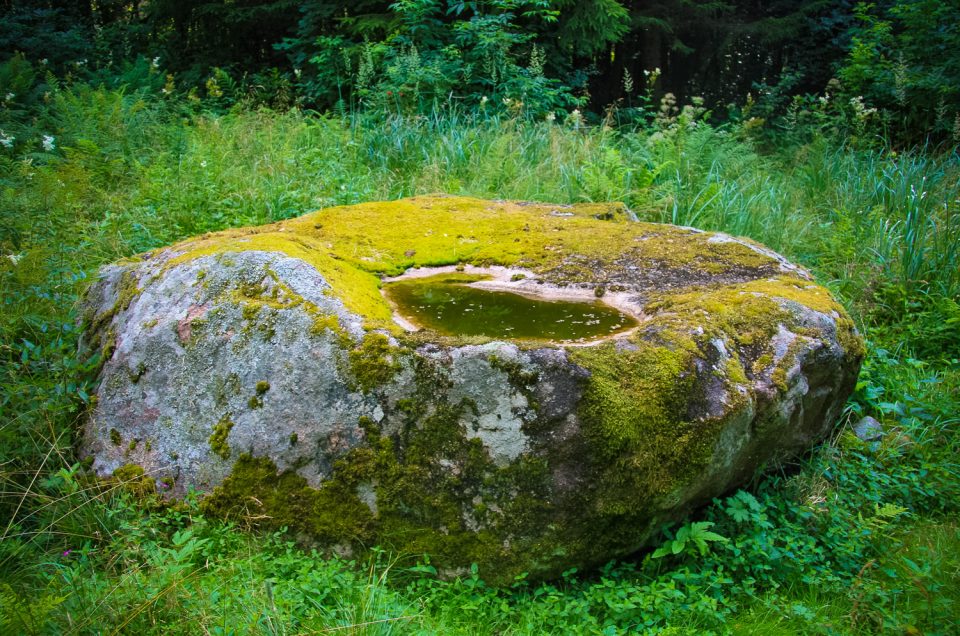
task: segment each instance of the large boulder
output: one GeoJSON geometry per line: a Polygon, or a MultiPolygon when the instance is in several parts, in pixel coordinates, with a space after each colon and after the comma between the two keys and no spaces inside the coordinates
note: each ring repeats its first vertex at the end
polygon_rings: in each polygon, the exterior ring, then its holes
{"type": "Polygon", "coordinates": [[[376,543],[407,555],[429,554],[445,574],[456,574],[476,562],[484,579],[507,583],[523,571],[537,579],[627,554],[643,546],[662,526],[748,479],[764,463],[801,452],[828,434],[854,384],[863,354],[862,342],[845,310],[802,269],[753,241],[681,227],[634,222],[619,205],[560,206],[447,197],[422,197],[328,209],[274,225],[206,235],[105,267],[85,298],[86,345],[103,351],[96,404],[86,425],[83,445],[99,474],[144,470],[169,497],[200,490],[206,510],[254,524],[288,528],[300,538],[346,554],[376,543]],[[638,327],[585,346],[404,331],[380,289],[384,278],[433,265],[492,272],[500,287],[543,296],[597,296],[637,318],[638,327]]]}

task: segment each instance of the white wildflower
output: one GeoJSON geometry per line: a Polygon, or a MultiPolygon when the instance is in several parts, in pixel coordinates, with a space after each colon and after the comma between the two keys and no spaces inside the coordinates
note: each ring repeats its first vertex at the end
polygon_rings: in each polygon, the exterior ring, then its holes
{"type": "Polygon", "coordinates": [[[633,77],[628,68],[624,67],[623,71],[623,75],[622,82],[624,93],[629,94],[633,93],[634,87],[634,82],[633,77]]]}
{"type": "Polygon", "coordinates": [[[206,160],[202,160],[200,163],[200,165],[202,168],[206,168],[207,166],[207,162],[206,160]]]}
{"type": "Polygon", "coordinates": [[[48,59],[46,58],[44,58],[40,60],[40,64],[43,65],[47,65],[48,63],[48,59]]]}
{"type": "Polygon", "coordinates": [[[15,94],[11,92],[8,92],[5,96],[5,102],[9,102],[13,100],[15,98],[15,94]]]}
{"type": "Polygon", "coordinates": [[[546,116],[545,118],[548,123],[551,123],[555,121],[556,117],[555,113],[553,112],[549,112],[546,116]]]}
{"type": "Polygon", "coordinates": [[[52,152],[56,148],[55,141],[55,137],[50,135],[42,135],[42,146],[44,150],[48,152],[52,152]]]}
{"type": "Polygon", "coordinates": [[[487,103],[488,99],[489,98],[485,95],[481,97],[480,102],[481,107],[485,105],[487,103]]]}
{"type": "Polygon", "coordinates": [[[876,108],[867,108],[864,103],[864,99],[861,95],[850,99],[850,104],[854,111],[855,116],[859,119],[864,119],[878,112],[876,108]]]}
{"type": "Polygon", "coordinates": [[[8,149],[12,148],[16,137],[6,135],[1,129],[0,131],[0,145],[8,149]]]}
{"type": "Polygon", "coordinates": [[[300,79],[302,74],[302,69],[298,68],[294,68],[294,74],[297,79],[300,79]]]}
{"type": "Polygon", "coordinates": [[[23,254],[11,254],[13,253],[5,255],[6,257],[13,265],[17,265],[19,261],[23,258],[23,254]]]}
{"type": "Polygon", "coordinates": [[[160,58],[161,57],[157,56],[152,59],[151,66],[154,69],[159,69],[159,64],[160,58]]]}

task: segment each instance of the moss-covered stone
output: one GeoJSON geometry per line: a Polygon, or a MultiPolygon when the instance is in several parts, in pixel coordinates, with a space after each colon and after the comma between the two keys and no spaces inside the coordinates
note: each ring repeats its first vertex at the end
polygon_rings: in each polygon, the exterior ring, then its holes
{"type": "Polygon", "coordinates": [[[663,525],[743,481],[765,460],[802,450],[827,433],[853,383],[864,349],[845,310],[805,272],[751,241],[669,226],[628,222],[621,205],[559,206],[445,197],[419,198],[325,210],[278,224],[211,234],[113,266],[91,292],[88,325],[106,358],[86,440],[96,470],[108,475],[134,458],[179,496],[193,488],[205,492],[204,511],[252,526],[288,530],[303,542],[356,553],[376,543],[405,556],[427,553],[446,576],[455,575],[476,562],[487,581],[506,584],[525,571],[533,579],[553,576],[570,567],[588,567],[638,549],[663,525]],[[380,289],[384,278],[429,265],[449,267],[443,273],[465,283],[485,279],[534,295],[546,289],[616,306],[636,317],[638,325],[590,347],[404,331],[380,289]]]}
{"type": "Polygon", "coordinates": [[[287,527],[299,536],[319,540],[321,544],[361,549],[374,539],[399,554],[414,555],[430,554],[441,568],[481,562],[489,581],[502,580],[490,564],[511,562],[510,578],[518,572],[522,562],[502,545],[505,534],[520,541],[537,535],[536,527],[549,518],[535,511],[546,509],[542,501],[545,463],[533,459],[505,469],[494,466],[478,439],[468,439],[459,417],[468,404],[435,403],[438,377],[424,366],[417,375],[418,392],[398,409],[404,426],[398,437],[381,437],[371,419],[364,422],[371,444],[353,450],[336,462],[320,488],[312,488],[293,471],[279,471],[271,460],[242,455],[234,465],[230,476],[204,502],[204,511],[237,519],[258,527],[273,529],[287,527]]]}
{"type": "Polygon", "coordinates": [[[607,513],[622,513],[636,507],[640,501],[653,499],[675,490],[705,465],[712,452],[713,436],[700,431],[684,420],[691,387],[695,380],[691,352],[641,342],[635,351],[615,352],[612,345],[574,351],[573,359],[592,373],[579,410],[584,431],[593,455],[609,474],[596,481],[607,486],[594,504],[607,513]]]}

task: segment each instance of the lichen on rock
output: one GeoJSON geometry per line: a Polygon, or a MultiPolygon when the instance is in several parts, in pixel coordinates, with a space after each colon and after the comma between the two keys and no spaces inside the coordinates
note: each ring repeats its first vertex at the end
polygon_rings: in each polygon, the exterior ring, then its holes
{"type": "Polygon", "coordinates": [[[96,404],[85,427],[84,448],[102,475],[139,467],[175,497],[192,488],[205,493],[205,510],[252,525],[288,529],[302,540],[347,554],[378,543],[406,555],[428,553],[445,574],[454,575],[476,562],[487,581],[508,582],[523,571],[536,578],[553,576],[572,566],[585,567],[636,551],[663,525],[749,478],[765,461],[804,450],[828,433],[856,379],[864,345],[844,309],[802,269],[752,241],[672,226],[630,222],[621,205],[560,206],[447,197],[424,197],[324,210],[275,225],[207,235],[106,267],[86,296],[84,345],[104,351],[96,404]],[[443,266],[476,281],[475,271],[495,271],[499,288],[540,297],[582,298],[607,303],[636,317],[637,327],[583,347],[533,339],[509,341],[404,330],[380,290],[383,279],[443,266]]]}

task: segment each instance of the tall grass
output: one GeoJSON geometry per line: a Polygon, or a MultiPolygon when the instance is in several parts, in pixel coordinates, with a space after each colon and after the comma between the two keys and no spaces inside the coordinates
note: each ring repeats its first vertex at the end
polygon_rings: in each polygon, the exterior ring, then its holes
{"type": "Polygon", "coordinates": [[[957,155],[856,150],[824,139],[773,154],[759,152],[745,130],[704,124],[649,130],[571,127],[450,111],[427,117],[322,116],[313,113],[237,110],[223,115],[198,114],[148,96],[79,86],[56,87],[31,119],[0,112],[4,130],[18,132],[15,148],[0,148],[0,576],[0,632],[75,633],[190,631],[212,633],[526,633],[674,629],[674,633],[723,632],[728,618],[746,634],[840,624],[834,632],[863,633],[921,622],[935,634],[956,607],[955,573],[938,565],[960,541],[955,524],[941,516],[957,514],[956,415],[960,400],[960,309],[957,304],[960,281],[960,159],[957,155]],[[848,303],[872,343],[870,359],[848,414],[879,416],[893,433],[873,452],[846,435],[813,455],[795,478],[771,477],[755,483],[756,507],[735,495],[704,512],[737,541],[741,556],[719,553],[703,558],[682,554],[666,565],[648,561],[613,565],[594,577],[568,576],[558,583],[494,592],[471,576],[450,584],[432,579],[428,564],[412,570],[380,554],[361,572],[352,564],[300,552],[280,537],[256,539],[200,515],[191,501],[172,509],[144,499],[141,480],[93,482],[73,455],[77,427],[92,398],[91,376],[99,361],[78,357],[75,299],[101,264],[203,232],[285,219],[327,206],[435,192],[557,202],[622,200],[643,220],[675,223],[755,238],[811,268],[848,303]],[[911,528],[927,528],[939,538],[926,555],[908,536],[911,528]],[[873,561],[919,584],[891,579],[873,561]],[[43,134],[57,138],[53,151],[42,148],[43,134]],[[896,590],[907,603],[891,605],[896,590]]]}

